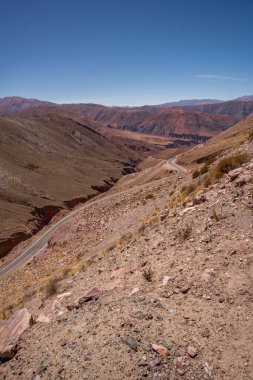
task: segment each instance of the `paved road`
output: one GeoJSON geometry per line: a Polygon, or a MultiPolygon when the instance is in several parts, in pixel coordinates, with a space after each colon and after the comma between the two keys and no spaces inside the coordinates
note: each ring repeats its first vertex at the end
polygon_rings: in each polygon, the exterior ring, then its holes
{"type": "Polygon", "coordinates": [[[177,164],[176,165],[177,156],[172,158],[167,161],[168,167],[179,172],[188,172],[186,171],[188,170],[183,167],[177,164]]]}
{"type": "MultiPolygon", "coordinates": [[[[81,211],[89,208],[108,200],[127,193],[131,190],[126,190],[120,192],[116,194],[112,194],[104,197],[97,200],[87,202],[82,206],[70,212],[65,216],[57,222],[49,227],[38,239],[31,243],[31,245],[24,249],[24,251],[15,259],[0,270],[0,280],[14,272],[32,260],[32,258],[36,256],[48,242],[58,228],[70,220],[75,216],[81,211]]],[[[187,170],[181,166],[180,166],[175,163],[177,156],[168,160],[168,165],[170,169],[175,170],[179,172],[184,172],[187,170]]],[[[147,184],[140,186],[140,187],[144,187],[148,185],[147,184]]]]}

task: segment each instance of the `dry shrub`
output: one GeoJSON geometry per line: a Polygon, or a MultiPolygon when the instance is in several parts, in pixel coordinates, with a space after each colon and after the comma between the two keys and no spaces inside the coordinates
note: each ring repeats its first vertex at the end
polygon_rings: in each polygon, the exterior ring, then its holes
{"type": "Polygon", "coordinates": [[[177,232],[177,237],[178,237],[184,240],[188,239],[190,236],[192,231],[192,227],[188,223],[186,224],[181,226],[177,232]]]}
{"type": "Polygon", "coordinates": [[[198,170],[195,170],[192,174],[192,178],[194,179],[198,177],[199,177],[200,173],[198,170]]]}
{"type": "Polygon", "coordinates": [[[218,212],[217,211],[214,207],[212,210],[212,214],[211,217],[217,222],[221,220],[223,216],[222,217],[222,213],[218,212]]]}
{"type": "Polygon", "coordinates": [[[149,195],[148,193],[145,197],[146,200],[151,199],[155,198],[154,197],[154,196],[151,192],[149,195]]]}
{"type": "Polygon", "coordinates": [[[181,194],[182,193],[187,196],[188,195],[195,191],[197,187],[197,185],[193,183],[192,183],[187,186],[183,186],[181,190],[181,194]]]}
{"type": "Polygon", "coordinates": [[[203,182],[202,182],[204,187],[207,188],[212,184],[212,179],[211,175],[207,175],[203,177],[203,182]]]}
{"type": "Polygon", "coordinates": [[[55,278],[50,278],[47,283],[45,287],[45,294],[46,298],[48,298],[56,294],[58,290],[58,286],[59,278],[55,278]]]}
{"type": "Polygon", "coordinates": [[[200,173],[200,175],[206,174],[209,170],[209,166],[210,165],[206,164],[201,168],[200,173]]]}
{"type": "Polygon", "coordinates": [[[143,274],[142,274],[144,278],[147,282],[152,282],[154,276],[154,272],[151,268],[150,266],[148,269],[144,269],[143,274]]]}
{"type": "Polygon", "coordinates": [[[219,179],[223,177],[224,175],[230,171],[239,167],[244,163],[249,162],[250,158],[249,154],[245,153],[241,153],[243,154],[239,154],[232,156],[228,157],[219,162],[214,169],[214,177],[215,179],[219,179]]]}
{"type": "Polygon", "coordinates": [[[252,142],[253,140],[253,131],[250,131],[248,136],[248,140],[252,142]]]}

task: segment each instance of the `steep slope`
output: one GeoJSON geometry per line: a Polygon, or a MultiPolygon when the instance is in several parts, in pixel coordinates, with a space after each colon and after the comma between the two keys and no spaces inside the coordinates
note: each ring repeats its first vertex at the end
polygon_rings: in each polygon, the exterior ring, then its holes
{"type": "MultiPolygon", "coordinates": [[[[214,168],[227,156],[242,154],[247,155],[249,160],[235,171],[227,173],[206,189],[198,180],[192,180],[191,171],[181,174],[173,173],[169,178],[154,182],[144,187],[129,189],[128,194],[118,194],[111,189],[112,197],[92,210],[83,212],[57,232],[48,246],[28,265],[1,282],[1,301],[9,301],[6,313],[12,313],[18,307],[25,306],[38,322],[26,331],[17,342],[15,358],[1,363],[1,373],[4,379],[29,378],[90,379],[173,379],[200,380],[217,379],[228,380],[235,379],[250,380],[253,369],[251,354],[253,348],[252,323],[252,266],[253,238],[252,231],[253,187],[253,143],[248,141],[215,158],[214,168]],[[194,185],[193,190],[186,195],[185,188],[194,185]]],[[[8,322],[2,321],[2,332],[8,330],[8,322]]]]}
{"type": "Polygon", "coordinates": [[[219,115],[210,115],[192,111],[186,111],[171,109],[165,109],[149,108],[148,110],[140,109],[130,109],[118,108],[107,108],[99,109],[96,115],[93,113],[94,120],[104,124],[105,126],[142,133],[146,133],[159,136],[168,136],[180,138],[181,137],[188,138],[192,142],[204,140],[228,128],[236,122],[235,118],[229,116],[219,115]]]}
{"type": "Polygon", "coordinates": [[[189,137],[198,140],[198,138],[208,138],[230,127],[235,121],[232,117],[223,116],[202,114],[197,112],[191,112],[180,110],[162,110],[157,113],[146,120],[140,123],[136,126],[134,125],[130,127],[119,126],[117,127],[129,129],[140,132],[149,133],[156,135],[166,136],[189,137]]]}
{"type": "Polygon", "coordinates": [[[138,161],[143,157],[141,152],[128,148],[127,144],[119,147],[88,127],[62,117],[54,115],[47,116],[13,117],[4,116],[0,117],[0,225],[1,232],[0,249],[0,256],[4,255],[19,241],[25,238],[42,226],[61,208],[65,206],[72,206],[82,200],[86,199],[100,191],[107,189],[125,172],[131,171],[131,165],[134,161],[138,161]]]}
{"type": "Polygon", "coordinates": [[[239,147],[248,137],[249,133],[253,131],[253,114],[237,124],[233,126],[227,130],[214,137],[203,144],[197,146],[192,148],[188,151],[180,155],[180,162],[184,164],[184,165],[191,164],[195,162],[204,162],[215,157],[220,154],[230,149],[239,147]]]}

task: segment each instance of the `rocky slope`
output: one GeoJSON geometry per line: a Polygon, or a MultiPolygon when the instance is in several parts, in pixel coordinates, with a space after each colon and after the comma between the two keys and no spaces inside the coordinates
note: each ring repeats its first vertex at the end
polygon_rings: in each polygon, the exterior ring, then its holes
{"type": "MultiPolygon", "coordinates": [[[[33,315],[37,323],[23,333],[16,348],[17,352],[14,358],[8,361],[3,360],[0,368],[2,379],[128,379],[210,379],[225,380],[238,379],[247,380],[252,377],[253,365],[251,353],[253,348],[252,321],[252,265],[253,239],[252,231],[253,219],[253,142],[248,140],[218,154],[206,173],[193,180],[192,170],[200,169],[204,164],[190,166],[186,174],[171,173],[167,178],[130,189],[127,195],[117,195],[117,188],[109,190],[115,196],[89,212],[82,213],[57,232],[53,240],[34,261],[9,278],[1,282],[2,302],[14,302],[9,308],[17,307],[15,300],[18,295],[37,286],[37,291],[23,297],[22,303],[33,315]],[[227,168],[222,177],[206,185],[205,176],[214,178],[224,159],[231,160],[231,156],[244,156],[244,161],[236,170],[227,168]],[[53,271],[55,275],[64,269],[54,288],[47,283],[38,290],[38,285],[53,271]],[[109,245],[101,245],[107,241],[109,245]]],[[[8,322],[2,322],[2,328],[8,328],[8,322]]]]}

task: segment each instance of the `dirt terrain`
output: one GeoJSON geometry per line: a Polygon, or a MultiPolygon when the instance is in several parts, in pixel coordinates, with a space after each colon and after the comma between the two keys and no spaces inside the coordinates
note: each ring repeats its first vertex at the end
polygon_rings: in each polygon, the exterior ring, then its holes
{"type": "Polygon", "coordinates": [[[48,114],[22,117],[18,116],[0,116],[0,123],[0,227],[1,231],[0,244],[0,257],[4,256],[16,245],[21,241],[26,239],[45,225],[62,208],[70,208],[108,189],[124,174],[133,172],[135,164],[150,154],[158,152],[170,141],[159,136],[152,141],[144,136],[142,140],[138,134],[135,139],[134,133],[125,134],[122,132],[119,137],[112,138],[93,130],[89,126],[69,119],[60,115],[48,114]]]}
{"type": "MultiPolygon", "coordinates": [[[[32,262],[1,282],[1,303],[5,305],[5,316],[25,306],[38,322],[23,333],[16,348],[17,353],[12,360],[3,360],[0,368],[2,379],[152,379],[199,380],[208,379],[227,380],[236,379],[247,380],[253,378],[252,290],[253,214],[253,141],[244,134],[244,140],[216,153],[215,158],[210,163],[189,161],[186,173],[168,172],[166,178],[152,180],[149,175],[152,164],[148,161],[140,175],[142,179],[131,188],[130,181],[136,180],[136,174],[130,175],[126,183],[122,180],[108,192],[115,196],[93,208],[82,212],[56,232],[49,244],[32,262]],[[129,189],[128,195],[117,195],[118,187],[129,189]],[[84,297],[91,289],[94,295],[84,297]],[[199,175],[192,178],[197,170],[199,175]]],[[[2,330],[8,322],[2,321],[2,330]]]]}

